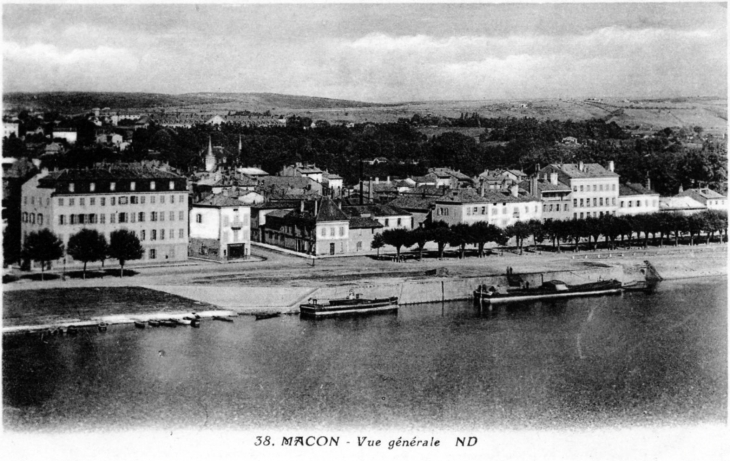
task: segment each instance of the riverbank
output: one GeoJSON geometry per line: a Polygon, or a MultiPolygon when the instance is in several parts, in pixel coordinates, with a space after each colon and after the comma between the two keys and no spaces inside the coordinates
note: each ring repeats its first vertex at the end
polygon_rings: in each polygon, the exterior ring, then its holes
{"type": "Polygon", "coordinates": [[[507,285],[504,267],[509,267],[531,286],[539,286],[543,281],[557,279],[576,284],[599,280],[616,279],[626,282],[645,279],[648,261],[663,280],[727,275],[727,247],[723,245],[690,248],[641,249],[617,252],[586,252],[578,254],[533,254],[454,260],[399,263],[349,259],[349,264],[334,260],[316,267],[281,264],[283,260],[258,267],[251,265],[249,271],[222,270],[217,273],[179,272],[172,281],[169,275],[142,274],[124,279],[115,278],[53,282],[4,285],[3,332],[16,332],[24,329],[65,328],[69,325],[95,325],[100,322],[113,323],[129,323],[138,318],[164,318],[187,315],[193,310],[224,311],[240,315],[267,313],[297,313],[299,304],[310,298],[330,299],[342,297],[352,290],[369,297],[398,296],[401,305],[468,299],[475,288],[482,284],[507,285]],[[84,297],[73,290],[87,290],[84,297]]]}

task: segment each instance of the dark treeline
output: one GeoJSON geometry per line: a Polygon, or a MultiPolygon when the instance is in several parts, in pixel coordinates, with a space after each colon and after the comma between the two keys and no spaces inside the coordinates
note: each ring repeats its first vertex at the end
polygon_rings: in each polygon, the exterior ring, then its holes
{"type": "Polygon", "coordinates": [[[351,128],[320,121],[311,129],[309,119],[291,118],[285,127],[250,127],[233,124],[211,126],[202,124],[187,128],[168,128],[153,124],[146,128],[134,130],[132,149],[121,153],[91,146],[86,135],[64,158],[57,159],[51,167],[83,166],[102,161],[160,159],[183,171],[191,171],[202,166],[209,136],[213,145],[222,147],[222,154],[229,165],[257,165],[274,175],[284,166],[298,161],[311,162],[342,176],[349,185],[357,183],[359,176],[359,160],[383,156],[389,162],[374,166],[366,165],[364,176],[404,176],[425,174],[430,166],[449,167],[473,176],[487,169],[507,168],[533,171],[534,167],[555,163],[595,162],[605,165],[612,159],[623,181],[645,183],[648,177],[654,189],[664,195],[675,195],[679,187],[707,186],[724,191],[726,179],[726,148],[724,143],[706,139],[700,144],[686,145],[684,135],[666,128],[648,139],[634,139],[618,125],[600,120],[574,121],[541,121],[529,118],[486,118],[464,114],[461,118],[429,120],[419,116],[388,124],[359,124],[351,128]],[[429,138],[418,131],[418,126],[429,123],[458,127],[476,126],[485,128],[479,139],[456,132],[448,132],[429,138]],[[579,144],[566,146],[559,142],[566,137],[575,137],[579,144]]]}
{"type": "Polygon", "coordinates": [[[543,249],[551,248],[560,253],[566,245],[575,251],[582,249],[597,250],[600,241],[608,249],[636,246],[648,247],[648,245],[663,246],[667,240],[676,246],[681,240],[690,245],[709,243],[716,235],[727,237],[727,212],[709,210],[689,216],[677,213],[657,213],[618,217],[613,215],[561,221],[549,219],[545,221],[535,220],[520,222],[502,229],[488,223],[460,224],[449,226],[442,222],[435,222],[413,230],[397,229],[385,231],[374,238],[372,248],[377,250],[385,245],[394,246],[399,257],[402,248],[412,248],[422,256],[425,243],[432,242],[437,243],[439,259],[443,257],[446,246],[458,248],[460,257],[464,257],[467,245],[475,246],[479,257],[483,257],[485,245],[491,242],[503,247],[512,238],[517,249],[521,255],[525,245],[537,247],[547,241],[549,245],[543,245],[543,249]]]}

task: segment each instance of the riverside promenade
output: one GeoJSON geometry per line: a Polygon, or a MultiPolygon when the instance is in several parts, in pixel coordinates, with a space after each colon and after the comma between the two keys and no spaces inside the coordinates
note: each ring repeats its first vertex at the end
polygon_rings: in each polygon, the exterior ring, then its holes
{"type": "MultiPolygon", "coordinates": [[[[609,277],[629,281],[644,278],[641,270],[648,260],[663,279],[720,276],[727,274],[727,244],[709,245],[652,247],[613,251],[590,251],[561,253],[547,252],[526,252],[522,255],[510,252],[479,258],[472,256],[461,260],[452,255],[441,260],[431,254],[421,261],[411,257],[404,262],[393,262],[391,256],[378,260],[370,257],[326,258],[315,260],[301,258],[258,247],[254,249],[256,258],[232,264],[218,264],[193,260],[181,265],[148,267],[129,266],[137,274],[123,278],[108,275],[102,278],[33,281],[23,280],[3,285],[4,301],[18,292],[53,289],[116,288],[141,288],[184,298],[206,307],[241,314],[250,314],[266,312],[296,313],[298,304],[311,297],[327,298],[343,296],[352,289],[369,296],[399,296],[401,303],[434,302],[467,298],[473,288],[481,283],[499,283],[509,266],[515,274],[556,278],[575,283],[609,277]]],[[[104,306],[99,304],[91,318],[72,317],[78,321],[129,321],[140,316],[140,309],[131,310],[136,314],[125,317],[118,311],[105,316],[104,306]]],[[[144,308],[146,314],[153,315],[157,310],[153,306],[144,308]]],[[[175,312],[168,309],[167,315],[180,315],[187,311],[175,312]]],[[[5,326],[8,310],[4,306],[3,315],[5,326]]]]}

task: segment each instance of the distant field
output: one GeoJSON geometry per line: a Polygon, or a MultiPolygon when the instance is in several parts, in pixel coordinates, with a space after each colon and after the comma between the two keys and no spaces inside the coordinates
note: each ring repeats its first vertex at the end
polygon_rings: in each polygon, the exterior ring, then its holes
{"type": "Polygon", "coordinates": [[[299,115],[334,123],[395,122],[400,118],[411,118],[415,113],[458,118],[463,113],[477,113],[483,117],[531,117],[543,120],[583,120],[597,118],[615,122],[623,127],[629,126],[644,129],[660,129],[665,127],[700,126],[713,133],[727,133],[727,99],[704,97],[689,98],[645,99],[606,98],[597,100],[563,98],[555,99],[535,99],[404,102],[399,104],[381,104],[325,98],[267,93],[196,93],[176,95],[133,93],[10,93],[3,96],[5,105],[31,107],[43,110],[56,109],[63,113],[89,111],[92,107],[148,111],[164,109],[168,112],[203,112],[207,114],[226,114],[230,111],[270,112],[277,115],[299,115]]]}

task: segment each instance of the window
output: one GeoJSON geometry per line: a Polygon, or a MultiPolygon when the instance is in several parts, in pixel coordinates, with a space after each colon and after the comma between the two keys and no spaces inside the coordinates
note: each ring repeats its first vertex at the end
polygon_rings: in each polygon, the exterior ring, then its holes
{"type": "Polygon", "coordinates": [[[155,222],[157,221],[157,212],[151,212],[150,215],[150,221],[155,222]]]}
{"type": "Polygon", "coordinates": [[[199,212],[197,215],[196,213],[196,223],[202,223],[202,216],[199,212]]]}
{"type": "Polygon", "coordinates": [[[78,215],[73,214],[69,215],[70,220],[70,224],[72,225],[77,224],[77,216],[78,215]]]}
{"type": "Polygon", "coordinates": [[[138,197],[136,196],[131,196],[130,199],[130,203],[133,204],[138,204],[138,197]]]}
{"type": "Polygon", "coordinates": [[[154,228],[152,231],[151,229],[151,240],[157,240],[157,232],[154,228]]]}
{"type": "Polygon", "coordinates": [[[69,182],[68,187],[69,192],[74,192],[75,190],[75,185],[74,183],[70,183],[69,182]]]}
{"type": "Polygon", "coordinates": [[[362,251],[362,242],[357,242],[356,245],[356,251],[362,251]]]}
{"type": "Polygon", "coordinates": [[[29,204],[28,203],[28,199],[27,201],[28,197],[26,196],[24,196],[23,200],[25,205],[29,204]]]}
{"type": "Polygon", "coordinates": [[[584,205],[584,199],[580,199],[580,206],[583,207],[584,205]]]}
{"type": "Polygon", "coordinates": [[[164,196],[160,196],[160,203],[163,204],[165,203],[165,196],[163,195],[164,196]]]}
{"type": "Polygon", "coordinates": [[[505,214],[506,215],[508,210],[507,209],[505,206],[503,209],[502,207],[502,214],[505,214]]]}
{"type": "Polygon", "coordinates": [[[169,221],[174,221],[175,219],[174,215],[175,217],[174,211],[170,211],[169,214],[169,221]]]}
{"type": "Polygon", "coordinates": [[[155,204],[156,202],[156,198],[155,196],[151,196],[150,199],[151,199],[150,202],[151,204],[155,204]]]}
{"type": "Polygon", "coordinates": [[[170,248],[169,251],[169,258],[174,260],[175,254],[174,248],[170,248]]]}
{"type": "Polygon", "coordinates": [[[74,198],[70,198],[69,201],[69,206],[75,206],[75,200],[74,198]]]}
{"type": "Polygon", "coordinates": [[[126,196],[121,196],[120,198],[119,196],[118,203],[120,205],[127,205],[128,203],[128,197],[126,196]]]}
{"type": "Polygon", "coordinates": [[[114,182],[110,182],[109,189],[111,191],[115,191],[116,189],[116,183],[114,182]]]}
{"type": "MultiPolygon", "coordinates": [[[[154,249],[150,249],[149,252],[149,259],[156,259],[156,250],[154,249]]],[[[153,230],[153,234],[154,236],[154,232],[153,230]]],[[[154,241],[154,238],[153,239],[154,241]]]]}
{"type": "Polygon", "coordinates": [[[584,187],[582,184],[580,187],[580,191],[583,192],[584,191],[584,187]]]}
{"type": "Polygon", "coordinates": [[[42,214],[38,214],[37,221],[39,225],[42,225],[43,223],[43,216],[42,214]]]}
{"type": "Polygon", "coordinates": [[[79,205],[81,206],[85,206],[85,199],[86,198],[82,197],[80,198],[79,199],[79,205]]]}
{"type": "Polygon", "coordinates": [[[615,191],[616,189],[616,184],[612,184],[612,190],[615,191]]]}
{"type": "Polygon", "coordinates": [[[185,200],[184,199],[185,196],[184,195],[180,195],[179,198],[180,203],[184,203],[185,200]]]}
{"type": "Polygon", "coordinates": [[[184,229],[179,229],[178,233],[178,237],[181,239],[185,238],[184,237],[184,229]]]}
{"type": "Polygon", "coordinates": [[[228,227],[230,223],[229,220],[229,216],[224,216],[223,225],[224,227],[228,227]]]}
{"type": "Polygon", "coordinates": [[[628,203],[628,207],[632,207],[633,201],[630,201],[629,199],[628,203]]]}
{"type": "MultiPolygon", "coordinates": [[[[64,200],[63,198],[59,198],[58,203],[59,207],[65,206],[64,205],[64,200]]],[[[26,199],[28,198],[26,197],[25,197],[26,199]]]]}
{"type": "Polygon", "coordinates": [[[105,224],[106,222],[106,214],[100,214],[100,224],[105,224]]]}
{"type": "Polygon", "coordinates": [[[596,207],[597,205],[597,198],[594,197],[593,200],[593,206],[596,207]]]}
{"type": "Polygon", "coordinates": [[[150,190],[156,190],[156,185],[155,181],[151,181],[150,184],[150,190]]]}
{"type": "Polygon", "coordinates": [[[159,220],[161,221],[165,221],[165,213],[163,212],[159,212],[159,220]]]}
{"type": "Polygon", "coordinates": [[[33,195],[31,198],[31,205],[34,205],[35,203],[35,198],[33,195]]]}
{"type": "Polygon", "coordinates": [[[106,205],[106,201],[104,197],[100,198],[100,204],[101,206],[105,206],[106,205]]]}
{"type": "Polygon", "coordinates": [[[110,204],[111,206],[115,206],[116,204],[116,197],[111,197],[110,200],[110,204]]]}
{"type": "Polygon", "coordinates": [[[553,211],[553,207],[552,203],[549,207],[549,211],[551,212],[553,211]]]}
{"type": "Polygon", "coordinates": [[[622,208],[624,207],[624,203],[623,199],[620,203],[620,207],[622,208]]]}
{"type": "MultiPolygon", "coordinates": [[[[401,218],[397,218],[397,225],[400,226],[401,224],[401,218]]],[[[475,211],[476,213],[476,208],[475,211]]]]}
{"type": "Polygon", "coordinates": [[[602,184],[600,185],[599,186],[599,191],[603,191],[603,184],[602,184]]]}
{"type": "Polygon", "coordinates": [[[175,203],[175,197],[174,195],[170,195],[170,203],[175,203]]]}
{"type": "Polygon", "coordinates": [[[111,213],[110,216],[110,224],[115,224],[116,222],[116,215],[113,213],[111,213]]]}
{"type": "Polygon", "coordinates": [[[88,222],[92,224],[97,224],[98,222],[98,218],[96,214],[89,214],[88,217],[88,222]]]}
{"type": "Polygon", "coordinates": [[[324,237],[326,236],[326,228],[322,228],[321,236],[324,237]]]}
{"type": "Polygon", "coordinates": [[[146,198],[144,195],[140,197],[140,202],[141,204],[145,204],[146,198]]]}
{"type": "Polygon", "coordinates": [[[145,220],[145,213],[143,212],[139,212],[138,215],[138,221],[140,222],[144,222],[145,220]]]}
{"type": "Polygon", "coordinates": [[[165,229],[161,229],[160,232],[160,240],[165,240],[165,229]]]}
{"type": "Polygon", "coordinates": [[[46,201],[46,207],[49,207],[50,205],[50,198],[47,198],[46,201]]]}
{"type": "Polygon", "coordinates": [[[135,181],[131,181],[130,184],[130,191],[135,191],[136,189],[136,183],[135,181]]]}
{"type": "Polygon", "coordinates": [[[59,215],[59,225],[65,225],[66,223],[66,216],[64,215],[59,215]]]}
{"type": "Polygon", "coordinates": [[[175,186],[174,181],[169,181],[169,190],[174,190],[175,188],[175,186]]]}
{"type": "Polygon", "coordinates": [[[573,199],[573,206],[575,207],[579,206],[577,204],[577,199],[573,199]]]}
{"type": "Polygon", "coordinates": [[[387,228],[389,225],[389,220],[387,217],[385,220],[385,223],[384,223],[387,228]]]}
{"type": "Polygon", "coordinates": [[[584,214],[582,211],[580,214],[580,219],[583,219],[584,218],[584,214]]]}
{"type": "Polygon", "coordinates": [[[136,213],[132,212],[130,215],[131,223],[135,223],[137,221],[136,219],[137,215],[136,213]]]}
{"type": "Polygon", "coordinates": [[[95,206],[95,202],[96,202],[95,198],[90,198],[90,206],[95,206]]]}
{"type": "Polygon", "coordinates": [[[345,235],[344,228],[345,227],[340,227],[339,230],[339,234],[340,236],[344,236],[345,235]]]}
{"type": "Polygon", "coordinates": [[[335,235],[335,229],[336,228],[332,227],[330,229],[330,237],[334,237],[335,235]]]}
{"type": "Polygon", "coordinates": [[[22,218],[22,222],[28,222],[28,214],[27,212],[23,212],[22,218]]]}
{"type": "Polygon", "coordinates": [[[599,201],[599,205],[602,206],[603,206],[603,198],[600,198],[599,201]]]}
{"type": "Polygon", "coordinates": [[[594,184],[593,187],[593,189],[592,189],[594,192],[597,191],[597,185],[594,184]]]}
{"type": "Polygon", "coordinates": [[[184,221],[185,219],[185,212],[181,210],[180,212],[179,210],[179,218],[177,218],[181,221],[184,221]]]}
{"type": "Polygon", "coordinates": [[[482,206],[481,210],[481,214],[484,215],[486,214],[486,206],[482,206]]]}
{"type": "Polygon", "coordinates": [[[466,213],[467,215],[471,215],[471,208],[469,207],[466,208],[466,213]]]}
{"type": "Polygon", "coordinates": [[[140,235],[140,240],[142,241],[146,240],[146,232],[145,230],[141,230],[140,235]]]}
{"type": "Polygon", "coordinates": [[[92,181],[89,185],[89,190],[92,192],[94,192],[96,188],[95,187],[95,183],[93,182],[92,181]]]}
{"type": "Polygon", "coordinates": [[[574,185],[573,187],[573,191],[576,192],[578,191],[578,187],[574,185]]]}

